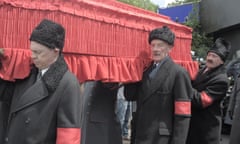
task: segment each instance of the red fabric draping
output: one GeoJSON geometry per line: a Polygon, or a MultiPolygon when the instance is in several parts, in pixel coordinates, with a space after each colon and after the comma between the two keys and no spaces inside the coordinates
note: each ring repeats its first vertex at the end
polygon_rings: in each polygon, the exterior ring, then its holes
{"type": "Polygon", "coordinates": [[[66,28],[66,39],[64,51],[67,62],[71,70],[76,74],[80,81],[91,79],[99,79],[109,81],[136,81],[140,79],[143,70],[146,65],[150,50],[147,41],[149,31],[154,28],[164,25],[168,25],[176,34],[176,40],[175,45],[171,53],[171,57],[176,61],[188,69],[192,74],[196,69],[196,64],[191,59],[190,48],[191,50],[191,29],[185,26],[172,22],[168,17],[159,15],[114,1],[109,1],[105,2],[100,0],[67,0],[0,0],[0,47],[12,50],[7,50],[6,54],[9,59],[5,59],[4,66],[4,70],[0,71],[0,76],[5,79],[12,80],[19,78],[24,78],[28,73],[29,62],[23,63],[29,54],[28,50],[29,46],[29,36],[33,28],[44,18],[51,19],[60,23],[66,28]],[[23,69],[19,72],[18,66],[23,69]],[[7,68],[8,65],[13,67],[7,68]]]}
{"type": "MultiPolygon", "coordinates": [[[[104,57],[99,56],[87,55],[80,55],[65,53],[64,56],[69,68],[77,77],[81,82],[89,80],[96,80],[120,82],[128,82],[139,81],[142,77],[142,73],[149,64],[151,59],[141,57],[131,58],[104,57]]],[[[25,77],[29,74],[31,65],[30,55],[30,51],[26,49],[5,49],[5,56],[2,60],[4,66],[0,72],[0,77],[4,79],[13,81],[15,79],[20,79],[25,77]]],[[[174,61],[177,63],[187,69],[192,79],[195,77],[198,67],[198,63],[190,61],[174,61]]]]}
{"type": "Polygon", "coordinates": [[[1,58],[2,66],[3,66],[0,70],[0,77],[6,80],[14,81],[16,79],[20,79],[24,78],[29,75],[31,62],[30,55],[30,51],[21,49],[6,49],[5,47],[4,52],[4,56],[5,57],[1,58]]]}
{"type": "Polygon", "coordinates": [[[88,56],[84,55],[80,56],[76,56],[70,55],[65,54],[65,59],[73,73],[77,75],[77,76],[80,81],[93,80],[112,81],[118,82],[118,81],[122,82],[137,81],[141,79],[142,73],[145,67],[149,64],[150,60],[149,59],[135,58],[122,58],[110,57],[88,56]]]}

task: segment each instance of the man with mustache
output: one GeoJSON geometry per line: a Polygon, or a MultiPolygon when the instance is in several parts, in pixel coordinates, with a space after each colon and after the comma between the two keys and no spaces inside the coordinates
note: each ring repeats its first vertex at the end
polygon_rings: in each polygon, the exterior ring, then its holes
{"type": "Polygon", "coordinates": [[[190,96],[192,95],[191,82],[188,73],[180,66],[173,62],[173,60],[169,57],[169,53],[174,45],[175,34],[166,26],[161,27],[163,28],[156,28],[150,32],[148,41],[152,52],[152,58],[153,60],[151,65],[143,74],[142,80],[138,83],[126,84],[125,87],[125,97],[129,100],[137,100],[137,110],[134,116],[134,121],[132,127],[133,133],[131,143],[134,144],[185,144],[187,136],[189,125],[191,113],[191,105],[190,96]]]}
{"type": "Polygon", "coordinates": [[[192,117],[191,117],[189,133],[188,137],[187,144],[220,144],[221,124],[221,111],[220,104],[221,100],[225,97],[228,87],[228,79],[226,73],[225,67],[223,65],[229,53],[230,47],[230,43],[222,38],[218,38],[215,42],[214,46],[208,51],[206,59],[206,66],[199,71],[194,81],[192,81],[193,90],[192,101],[192,117]]]}

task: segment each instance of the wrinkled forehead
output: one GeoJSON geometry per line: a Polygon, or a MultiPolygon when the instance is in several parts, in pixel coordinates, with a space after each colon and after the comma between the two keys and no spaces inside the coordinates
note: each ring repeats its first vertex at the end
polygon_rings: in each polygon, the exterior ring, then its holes
{"type": "Polygon", "coordinates": [[[158,39],[153,39],[151,42],[151,44],[160,44],[167,43],[165,41],[158,39]]]}
{"type": "Polygon", "coordinates": [[[35,51],[44,50],[50,50],[50,48],[46,47],[46,46],[34,41],[31,41],[30,43],[30,47],[31,51],[35,51]]]}

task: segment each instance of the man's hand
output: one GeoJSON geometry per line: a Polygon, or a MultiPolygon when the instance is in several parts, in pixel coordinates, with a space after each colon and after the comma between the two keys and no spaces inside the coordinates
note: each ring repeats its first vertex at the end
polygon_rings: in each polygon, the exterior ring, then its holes
{"type": "Polygon", "coordinates": [[[3,56],[4,54],[4,49],[2,48],[0,48],[0,56],[3,56]]]}

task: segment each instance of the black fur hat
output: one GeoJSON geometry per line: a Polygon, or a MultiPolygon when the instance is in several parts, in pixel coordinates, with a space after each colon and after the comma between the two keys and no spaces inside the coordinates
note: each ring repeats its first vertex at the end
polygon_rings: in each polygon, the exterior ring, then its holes
{"type": "Polygon", "coordinates": [[[30,37],[30,41],[34,41],[46,46],[49,48],[57,48],[61,50],[61,52],[64,46],[65,36],[65,29],[61,25],[50,20],[44,19],[43,19],[36,27],[33,31],[30,37]]]}
{"type": "Polygon", "coordinates": [[[230,42],[227,41],[222,38],[218,38],[217,40],[216,38],[215,44],[213,46],[208,52],[213,52],[220,56],[220,58],[224,61],[225,61],[228,55],[231,48],[231,46],[230,42]]]}
{"type": "Polygon", "coordinates": [[[150,44],[152,40],[157,39],[162,40],[166,42],[170,45],[174,45],[175,35],[167,26],[163,26],[162,28],[157,28],[153,30],[150,32],[148,41],[149,43],[150,44]]]}

